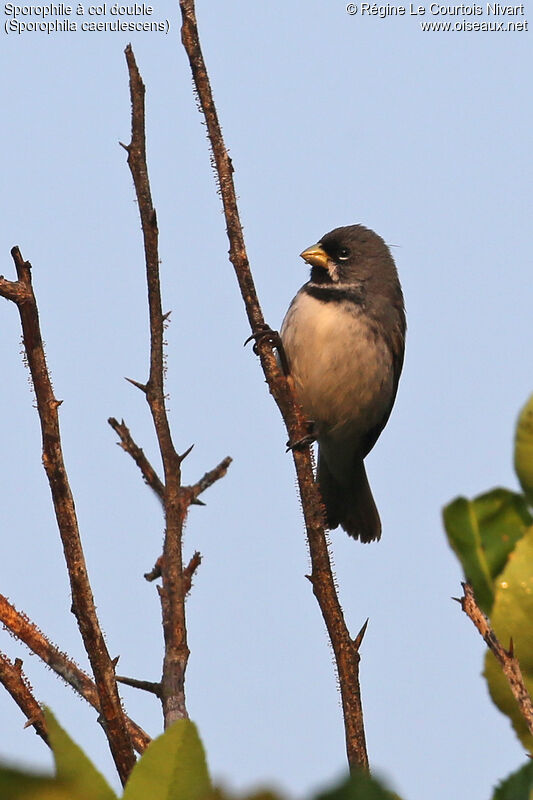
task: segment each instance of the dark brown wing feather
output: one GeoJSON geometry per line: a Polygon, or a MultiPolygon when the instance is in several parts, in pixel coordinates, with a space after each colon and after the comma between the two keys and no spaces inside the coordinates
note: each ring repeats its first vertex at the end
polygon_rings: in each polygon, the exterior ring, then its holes
{"type": "Polygon", "coordinates": [[[382,334],[392,355],[393,377],[393,390],[389,404],[379,423],[369,431],[364,439],[363,451],[360,456],[364,458],[371,451],[385,426],[390,416],[395,400],[404,360],[406,325],[406,319],[402,296],[400,300],[390,311],[396,316],[396,324],[382,327],[382,334]]]}

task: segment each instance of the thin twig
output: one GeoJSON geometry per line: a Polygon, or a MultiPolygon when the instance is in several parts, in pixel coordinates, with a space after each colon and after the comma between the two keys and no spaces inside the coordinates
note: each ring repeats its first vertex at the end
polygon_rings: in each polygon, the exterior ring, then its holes
{"type": "MultiPolygon", "coordinates": [[[[368,764],[359,681],[359,660],[358,643],[352,639],[346,624],[336,591],[324,529],[324,512],[318,488],[314,480],[310,448],[294,449],[293,454],[304,515],[312,565],[311,582],[325,622],[334,652],[340,687],[344,718],[348,761],[351,767],[368,769],[368,764]]],[[[223,204],[230,247],[229,256],[235,270],[252,333],[256,335],[267,328],[257,296],[246,251],[239,215],[233,179],[233,165],[225,146],[200,45],[195,12],[194,0],[180,0],[182,19],[182,41],[188,56],[200,105],[205,118],[223,204]]],[[[291,442],[299,441],[307,435],[307,422],[296,400],[289,381],[278,364],[273,348],[272,336],[257,336],[256,349],[270,390],[281,412],[291,442]]]]}
{"type": "Polygon", "coordinates": [[[193,502],[202,493],[216,482],[226,475],[228,469],[232,461],[232,457],[226,457],[212,470],[207,472],[199,481],[190,488],[192,492],[193,502]]]}
{"type": "MultiPolygon", "coordinates": [[[[201,555],[197,550],[191,558],[188,564],[183,570],[184,586],[185,596],[189,593],[192,587],[192,579],[197,569],[201,562],[201,555]]],[[[144,574],[144,578],[149,582],[152,582],[161,577],[161,571],[162,557],[159,557],[154,566],[150,572],[144,574]]]]}
{"type": "Polygon", "coordinates": [[[72,595],[72,607],[95,678],[106,735],[121,781],[125,783],[135,763],[135,755],[127,729],[115,679],[114,671],[97,615],[84,557],[74,503],[65,467],[61,445],[58,409],[61,402],[55,398],[49,375],[41,336],[38,311],[31,280],[31,264],[23,259],[17,246],[11,252],[19,279],[15,282],[0,279],[0,294],[16,303],[21,319],[24,347],[34,387],[42,433],[43,451],[42,460],[48,479],[69,576],[72,595]]]}
{"type": "MultiPolygon", "coordinates": [[[[135,442],[124,420],[119,423],[116,419],[111,417],[107,421],[120,438],[120,447],[131,456],[139,468],[146,483],[163,502],[164,499],[164,485],[142,450],[135,442]]],[[[190,504],[204,506],[203,502],[198,499],[199,495],[225,475],[232,459],[227,457],[216,467],[207,473],[195,484],[191,487],[182,487],[185,492],[190,491],[188,497],[190,504]]],[[[187,452],[180,457],[181,461],[186,457],[187,452]]]]}
{"type": "Polygon", "coordinates": [[[33,695],[31,687],[22,670],[22,661],[17,658],[13,664],[8,657],[0,652],[0,681],[4,686],[28,720],[25,727],[31,725],[49,747],[49,740],[43,712],[39,704],[33,695]]]}
{"type": "Polygon", "coordinates": [[[154,566],[150,572],[144,574],[145,581],[152,582],[156,580],[161,577],[161,571],[162,555],[157,560],[154,566]]]}
{"type": "Polygon", "coordinates": [[[114,417],[108,419],[109,424],[115,431],[120,439],[120,445],[124,451],[128,453],[133,459],[139,468],[146,483],[162,501],[164,498],[164,485],[158,476],[155,470],[146,457],[143,451],[134,441],[128,428],[122,419],[120,424],[114,417]]]}
{"type": "MultiPolygon", "coordinates": [[[[70,658],[64,652],[60,651],[26,615],[19,612],[14,607],[4,596],[0,594],[0,621],[18,640],[22,642],[82,697],[100,714],[100,704],[97,689],[94,683],[86,673],[70,658]]],[[[151,740],[142,728],[126,716],[126,722],[133,745],[137,751],[142,754],[151,740]]]]}
{"type": "Polygon", "coordinates": [[[192,587],[192,580],[197,570],[201,563],[202,558],[200,553],[197,551],[195,551],[188,564],[183,571],[185,588],[186,594],[188,594],[192,587]]]}
{"type": "Polygon", "coordinates": [[[185,675],[189,654],[187,639],[185,608],[185,590],[182,554],[182,531],[189,504],[186,494],[181,491],[181,458],[174,447],[165,406],[164,383],[164,316],[162,310],[159,272],[158,231],[156,213],[152,200],[146,158],[144,97],[145,88],[137,67],[132,49],[128,44],[125,51],[129,74],[132,111],[132,131],[131,142],[126,148],[138,202],[144,241],[150,322],[150,370],[145,392],[153,420],[164,470],[164,487],[165,534],[161,568],[162,586],[158,588],[161,600],[165,650],[162,679],[162,702],[165,728],[179,718],[187,717],[185,698],[185,675]]]}
{"type": "Polygon", "coordinates": [[[518,660],[514,655],[512,644],[508,651],[502,646],[491,627],[487,618],[479,608],[471,585],[467,583],[462,583],[464,595],[460,600],[461,608],[471,620],[482,636],[485,642],[499,663],[511,689],[530,732],[533,736],[533,703],[525,684],[518,660]]]}
{"type": "Polygon", "coordinates": [[[117,675],[117,681],[125,685],[145,691],[154,694],[159,698],[161,698],[161,682],[151,682],[117,675]]]}

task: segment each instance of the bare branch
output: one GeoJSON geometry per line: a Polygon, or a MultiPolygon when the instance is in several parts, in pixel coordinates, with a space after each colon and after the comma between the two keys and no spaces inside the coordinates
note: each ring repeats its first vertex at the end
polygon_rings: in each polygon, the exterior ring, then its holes
{"type": "MultiPolygon", "coordinates": [[[[0,295],[20,306],[31,299],[32,295],[31,291],[28,291],[28,288],[27,284],[20,281],[10,281],[1,276],[0,277],[0,295]]],[[[13,248],[11,253],[14,258],[14,252],[19,252],[18,248],[13,248]]]]}
{"type": "Polygon", "coordinates": [[[491,627],[487,618],[477,604],[471,584],[463,583],[464,596],[460,600],[462,609],[471,620],[482,636],[485,642],[499,663],[517,702],[521,713],[525,720],[531,734],[533,734],[533,703],[525,685],[518,660],[514,655],[514,647],[511,639],[509,651],[505,649],[500,643],[491,627]]]}
{"type": "MultiPolygon", "coordinates": [[[[114,418],[110,417],[108,422],[118,435],[120,439],[120,445],[125,452],[129,453],[139,468],[147,485],[155,492],[163,503],[165,489],[163,484],[141,448],[137,445],[124,421],[120,423],[114,418]]],[[[211,486],[215,481],[224,476],[232,459],[228,457],[213,470],[205,474],[199,482],[189,489],[188,499],[191,504],[204,506],[197,496],[211,486]]],[[[180,457],[182,461],[187,453],[180,457]]]]}
{"type": "MultiPolygon", "coordinates": [[[[182,19],[182,41],[188,56],[199,101],[205,118],[222,198],[230,247],[229,256],[234,267],[252,332],[256,341],[256,349],[270,390],[285,421],[290,443],[303,440],[308,432],[305,418],[295,398],[290,382],[280,368],[273,350],[275,337],[259,334],[268,331],[258,300],[246,251],[238,210],[233,178],[233,165],[225,146],[200,45],[195,12],[194,0],[180,0],[182,19]]],[[[325,622],[334,652],[340,687],[345,727],[348,761],[351,767],[368,768],[359,679],[359,654],[346,625],[335,587],[324,529],[324,513],[319,491],[314,480],[310,448],[292,449],[304,515],[312,564],[311,582],[325,622]]]]}
{"type": "Polygon", "coordinates": [[[186,594],[188,594],[192,587],[192,580],[200,564],[202,559],[201,554],[197,551],[195,551],[183,573],[184,578],[184,582],[186,594]]]}
{"type": "Polygon", "coordinates": [[[226,457],[212,470],[208,472],[195,484],[191,488],[193,498],[192,502],[203,492],[210,487],[217,481],[226,475],[228,469],[232,461],[232,457],[226,457]]]}
{"type": "MultiPolygon", "coordinates": [[[[29,620],[27,616],[19,612],[15,608],[4,596],[0,594],[0,620],[3,624],[18,640],[22,642],[93,707],[100,714],[100,704],[97,689],[94,683],[86,673],[82,671],[76,663],[54,645],[50,641],[34,623],[29,620]]],[[[134,722],[126,716],[126,722],[131,739],[137,752],[142,753],[151,741],[150,737],[134,722]]]]}
{"type": "Polygon", "coordinates": [[[131,144],[127,147],[128,161],[136,191],[143,234],[148,292],[150,327],[150,370],[146,390],[146,396],[154,423],[164,470],[164,505],[166,526],[161,564],[162,587],[158,587],[161,601],[165,649],[162,679],[162,702],[165,727],[180,718],[187,717],[184,682],[189,653],[187,642],[185,610],[185,590],[182,555],[182,528],[190,504],[181,488],[181,458],[174,447],[165,406],[164,385],[164,316],[162,310],[159,271],[158,234],[156,212],[152,202],[146,158],[144,97],[145,88],[138,70],[132,48],[128,45],[125,52],[129,72],[132,109],[132,131],[131,144]]]}
{"type": "Polygon", "coordinates": [[[108,420],[109,425],[113,428],[121,440],[120,445],[125,452],[129,453],[139,468],[147,485],[154,491],[162,501],[164,498],[164,485],[158,476],[155,470],[146,457],[143,451],[135,442],[131,436],[130,432],[123,419],[120,424],[116,419],[111,417],[108,420]]]}
{"type": "Polygon", "coordinates": [[[22,661],[17,658],[13,664],[4,654],[0,652],[0,681],[4,686],[28,720],[25,727],[31,725],[49,747],[48,735],[43,711],[33,695],[30,685],[22,670],[22,661]]]}
{"type": "Polygon", "coordinates": [[[144,578],[149,582],[152,582],[161,577],[161,571],[162,555],[157,560],[154,566],[150,572],[144,574],[144,578]]]}
{"type": "Polygon", "coordinates": [[[43,442],[43,463],[48,479],[69,576],[72,595],[72,607],[95,678],[106,735],[121,780],[124,785],[135,762],[135,757],[125,722],[111,661],[97,616],[83,552],[75,508],[62,454],[58,413],[60,402],[55,398],[48,371],[41,337],[38,311],[31,280],[31,264],[23,259],[17,246],[11,252],[18,275],[17,285],[4,281],[0,285],[0,293],[17,304],[21,320],[24,346],[35,392],[43,442]]]}
{"type": "MultiPolygon", "coordinates": [[[[191,558],[188,565],[183,569],[184,589],[186,595],[190,592],[192,585],[192,579],[197,569],[201,562],[201,555],[197,550],[191,558]]],[[[161,577],[161,571],[162,557],[159,557],[151,571],[143,575],[148,582],[152,582],[161,577]]]]}

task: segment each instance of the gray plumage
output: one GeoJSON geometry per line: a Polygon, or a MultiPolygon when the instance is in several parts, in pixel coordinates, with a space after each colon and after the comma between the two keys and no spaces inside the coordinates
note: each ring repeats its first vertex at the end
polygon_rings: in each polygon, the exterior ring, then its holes
{"type": "Polygon", "coordinates": [[[353,225],[336,229],[325,235],[318,244],[303,252],[302,256],[312,267],[310,281],[302,287],[290,305],[281,329],[281,338],[298,398],[308,418],[313,421],[319,448],[317,476],[325,508],[328,528],[335,528],[340,524],[348,534],[365,542],[381,538],[381,522],[367,479],[363,460],[375,444],[391,413],[402,367],[406,326],[402,291],[393,259],[387,246],[377,234],[361,225],[353,225]]]}

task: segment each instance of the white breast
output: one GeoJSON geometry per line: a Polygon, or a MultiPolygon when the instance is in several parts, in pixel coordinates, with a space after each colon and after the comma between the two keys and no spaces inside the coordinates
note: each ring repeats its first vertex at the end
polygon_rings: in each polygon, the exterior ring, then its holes
{"type": "Polygon", "coordinates": [[[350,439],[353,447],[370,430],[380,423],[389,405],[393,390],[393,374],[391,353],[382,338],[376,335],[361,309],[346,303],[320,301],[304,292],[299,292],[287,313],[281,329],[281,336],[298,396],[306,415],[317,424],[319,437],[350,439]]]}

